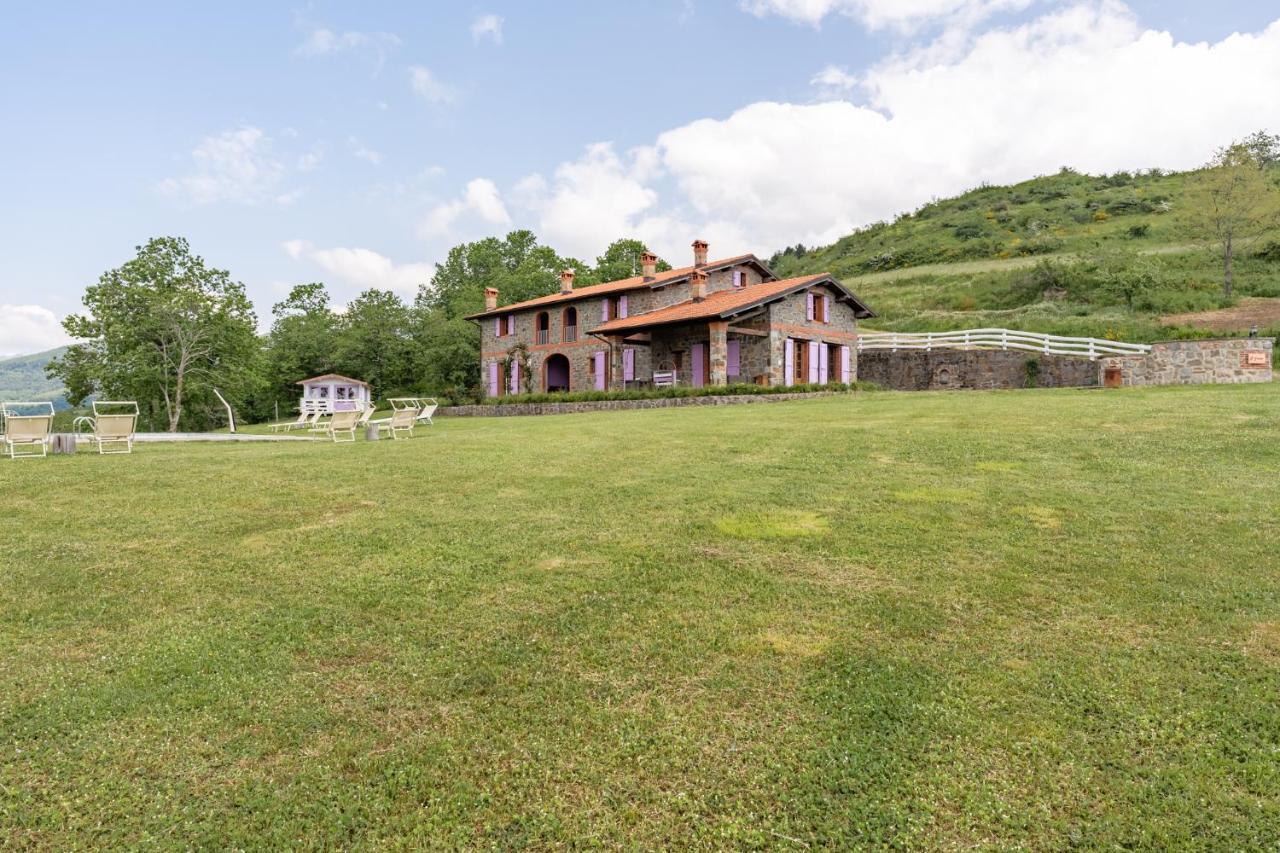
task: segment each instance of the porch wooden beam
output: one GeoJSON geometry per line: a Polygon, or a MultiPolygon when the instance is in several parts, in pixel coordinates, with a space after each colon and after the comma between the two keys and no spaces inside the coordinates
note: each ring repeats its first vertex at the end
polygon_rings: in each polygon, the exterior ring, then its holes
{"type": "Polygon", "coordinates": [[[768,337],[770,333],[766,330],[761,330],[744,327],[731,326],[727,329],[730,333],[763,337],[768,337]]]}

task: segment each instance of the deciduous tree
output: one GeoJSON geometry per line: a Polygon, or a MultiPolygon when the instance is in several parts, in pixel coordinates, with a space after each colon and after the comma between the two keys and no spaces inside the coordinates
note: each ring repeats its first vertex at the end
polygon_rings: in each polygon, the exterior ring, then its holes
{"type": "Polygon", "coordinates": [[[1221,252],[1223,273],[1223,295],[1230,298],[1234,290],[1234,255],[1277,224],[1280,207],[1280,199],[1265,160],[1266,145],[1256,140],[1233,144],[1220,150],[1194,180],[1187,203],[1187,216],[1196,232],[1216,245],[1221,252]]]}
{"type": "Polygon", "coordinates": [[[100,277],[98,283],[87,288],[83,301],[87,312],[68,316],[63,324],[69,335],[82,340],[48,366],[49,374],[64,379],[70,402],[78,403],[91,394],[137,400],[146,413],[162,412],[168,429],[176,432],[183,423],[205,426],[216,417],[217,405],[211,389],[218,385],[232,401],[247,401],[259,384],[259,342],[255,333],[255,316],[242,284],[232,280],[228,272],[206,266],[202,258],[191,254],[186,239],[164,236],[137,248],[137,256],[100,277]]]}

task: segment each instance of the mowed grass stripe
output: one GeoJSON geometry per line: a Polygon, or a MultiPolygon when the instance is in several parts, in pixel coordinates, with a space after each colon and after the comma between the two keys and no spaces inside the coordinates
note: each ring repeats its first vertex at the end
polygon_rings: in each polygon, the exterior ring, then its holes
{"type": "Polygon", "coordinates": [[[297,445],[146,445],[131,457],[59,457],[0,468],[0,534],[7,548],[0,594],[0,840],[30,846],[670,846],[907,845],[1264,846],[1280,833],[1279,609],[1276,544],[1280,539],[1280,386],[1141,390],[872,394],[781,404],[511,419],[443,420],[410,442],[297,445]]]}

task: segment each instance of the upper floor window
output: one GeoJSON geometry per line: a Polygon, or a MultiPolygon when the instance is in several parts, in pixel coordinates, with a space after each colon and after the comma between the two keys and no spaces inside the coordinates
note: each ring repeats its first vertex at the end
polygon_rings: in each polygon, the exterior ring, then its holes
{"type": "Polygon", "coordinates": [[[576,307],[569,306],[564,309],[562,316],[562,340],[565,342],[572,342],[577,340],[578,313],[576,307]]]}
{"type": "Polygon", "coordinates": [[[537,314],[535,324],[535,344],[544,344],[549,343],[550,335],[550,318],[549,313],[544,311],[537,314]]]}
{"type": "Polygon", "coordinates": [[[498,337],[502,337],[515,334],[515,314],[505,314],[494,318],[494,334],[498,337]]]}
{"type": "Polygon", "coordinates": [[[628,298],[626,294],[619,296],[607,296],[602,299],[601,304],[601,322],[607,322],[616,319],[623,319],[628,317],[628,298]]]}
{"type": "Polygon", "coordinates": [[[733,288],[739,288],[747,286],[747,282],[746,270],[733,270],[733,288]]]}
{"type": "Polygon", "coordinates": [[[829,323],[830,311],[830,297],[824,293],[809,292],[806,296],[807,300],[807,319],[814,322],[823,323],[829,323]]]}

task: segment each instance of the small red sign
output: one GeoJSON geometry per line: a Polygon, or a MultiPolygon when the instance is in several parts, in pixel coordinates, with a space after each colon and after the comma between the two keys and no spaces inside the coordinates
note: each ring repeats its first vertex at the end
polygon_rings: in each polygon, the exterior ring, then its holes
{"type": "Polygon", "coordinates": [[[1265,367],[1268,363],[1267,352],[1259,350],[1251,350],[1245,352],[1245,367],[1265,367]]]}

